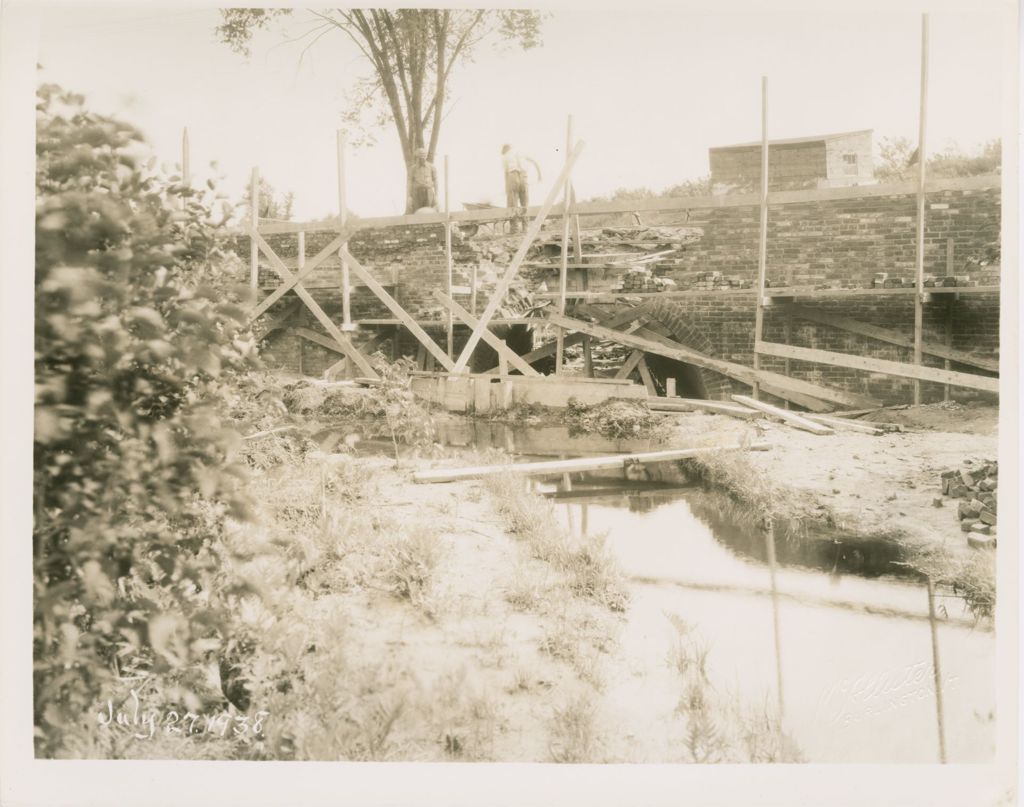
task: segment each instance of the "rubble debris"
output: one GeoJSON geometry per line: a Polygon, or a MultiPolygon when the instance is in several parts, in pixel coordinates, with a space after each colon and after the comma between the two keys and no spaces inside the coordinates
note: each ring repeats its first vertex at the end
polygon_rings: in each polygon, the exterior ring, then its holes
{"type": "MultiPolygon", "coordinates": [[[[997,522],[997,503],[998,463],[992,459],[976,463],[968,458],[961,467],[940,472],[939,482],[943,495],[960,500],[957,507],[957,513],[963,532],[967,533],[968,544],[975,548],[989,548],[995,546],[994,532],[997,522]]],[[[942,499],[933,499],[933,506],[942,506],[942,499]]]]}

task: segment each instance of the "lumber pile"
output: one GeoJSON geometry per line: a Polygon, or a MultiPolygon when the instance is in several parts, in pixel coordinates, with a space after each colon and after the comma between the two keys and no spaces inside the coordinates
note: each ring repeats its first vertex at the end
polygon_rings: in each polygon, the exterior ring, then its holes
{"type": "MultiPolygon", "coordinates": [[[[966,459],[961,467],[942,472],[940,479],[943,496],[958,499],[957,513],[962,531],[966,533],[968,544],[975,548],[994,548],[996,544],[998,463],[994,461],[974,462],[966,459]]],[[[935,500],[936,506],[941,506],[943,500],[939,498],[935,500]]]]}

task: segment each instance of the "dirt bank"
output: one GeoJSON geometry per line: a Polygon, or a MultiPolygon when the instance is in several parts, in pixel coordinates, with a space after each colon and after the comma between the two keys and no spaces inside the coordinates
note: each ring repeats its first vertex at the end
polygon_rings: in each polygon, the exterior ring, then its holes
{"type": "Polygon", "coordinates": [[[814,518],[833,517],[837,526],[866,535],[890,536],[913,545],[940,545],[954,551],[967,551],[967,542],[956,513],[956,500],[946,499],[940,507],[933,506],[936,498],[942,499],[939,474],[968,460],[978,463],[998,456],[997,413],[994,407],[951,407],[936,405],[878,412],[874,421],[900,425],[903,430],[878,436],[838,430],[833,435],[819,436],[761,419],[754,424],[723,416],[694,413],[678,416],[673,441],[708,440],[708,434],[725,442],[748,436],[771,443],[771,451],[747,453],[747,461],[762,474],[762,481],[776,485],[797,511],[814,518]]]}

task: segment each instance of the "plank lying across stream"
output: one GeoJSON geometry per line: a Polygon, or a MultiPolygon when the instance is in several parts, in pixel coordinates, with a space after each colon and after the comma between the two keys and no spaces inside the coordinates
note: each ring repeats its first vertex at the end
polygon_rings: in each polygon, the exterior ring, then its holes
{"type": "Polygon", "coordinates": [[[413,480],[420,483],[446,482],[477,478],[509,472],[531,475],[559,474],[624,467],[630,463],[649,463],[679,460],[722,451],[767,450],[771,447],[768,442],[754,442],[749,444],[733,444],[721,446],[710,446],[593,457],[584,457],[566,460],[541,461],[448,469],[437,469],[414,472],[413,480]]]}

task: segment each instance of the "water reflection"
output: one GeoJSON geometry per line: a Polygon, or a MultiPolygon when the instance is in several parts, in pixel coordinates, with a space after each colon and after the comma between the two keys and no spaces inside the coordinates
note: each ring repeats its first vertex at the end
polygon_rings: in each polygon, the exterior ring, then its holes
{"type": "MultiPolygon", "coordinates": [[[[756,701],[770,692],[784,730],[795,738],[809,762],[978,762],[991,760],[994,753],[994,636],[952,608],[947,618],[938,617],[934,597],[948,597],[902,565],[899,551],[879,541],[864,541],[843,533],[823,537],[780,523],[766,531],[722,495],[696,487],[624,485],[575,477],[537,482],[538,489],[556,500],[564,521],[578,534],[603,533],[625,572],[642,587],[644,598],[655,597],[662,612],[681,614],[711,640],[710,673],[713,684],[756,701]]],[[[649,625],[635,627],[632,642],[654,635],[649,625]]]]}

